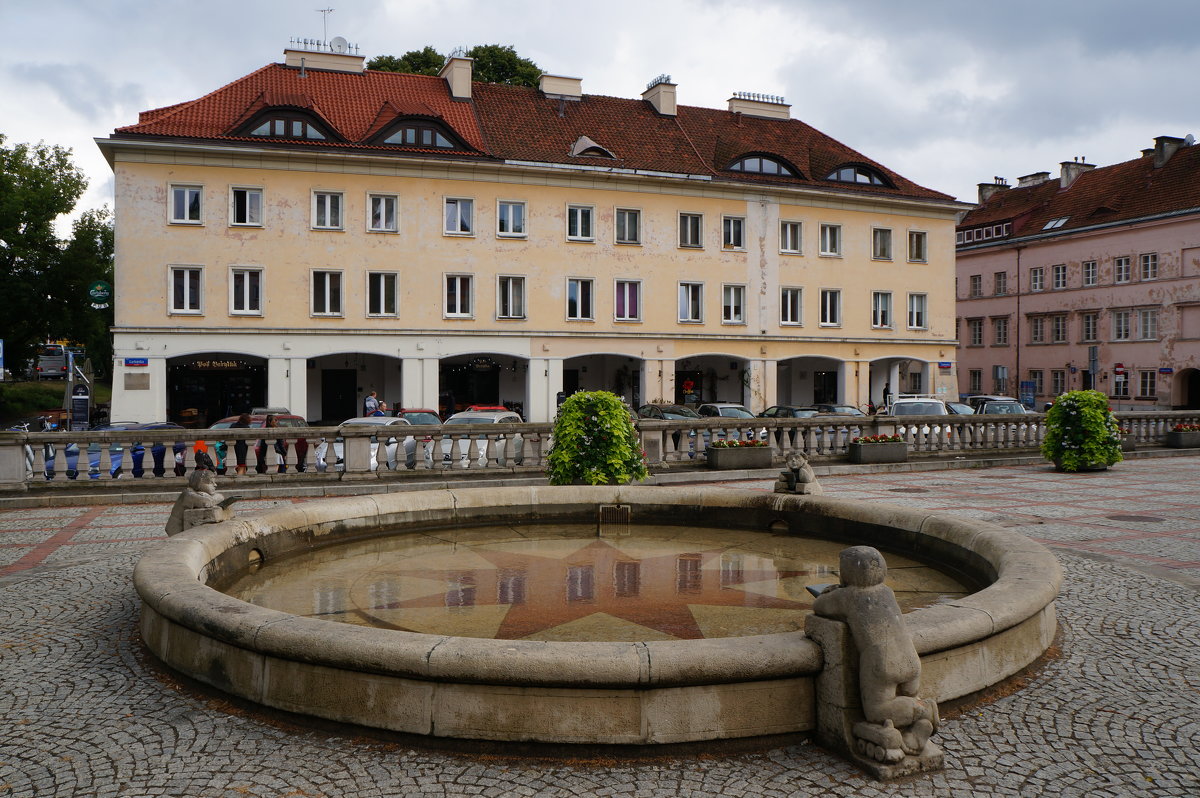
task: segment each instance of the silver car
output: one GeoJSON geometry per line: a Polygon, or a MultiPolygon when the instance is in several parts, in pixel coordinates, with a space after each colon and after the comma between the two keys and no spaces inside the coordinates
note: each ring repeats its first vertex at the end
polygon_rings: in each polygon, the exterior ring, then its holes
{"type": "MultiPolygon", "coordinates": [[[[523,422],[517,413],[510,411],[464,411],[448,417],[443,426],[444,436],[441,446],[443,462],[451,462],[452,446],[457,446],[460,467],[469,466],[469,439],[460,439],[456,442],[449,435],[454,432],[453,427],[464,425],[497,424],[518,424],[523,422]]],[[[489,448],[500,466],[507,466],[508,438],[503,435],[489,441],[486,435],[477,435],[479,453],[477,461],[480,466],[488,465],[489,448]]],[[[517,466],[523,462],[523,436],[516,432],[511,439],[513,459],[517,466]]]]}
{"type": "MultiPolygon", "coordinates": [[[[393,470],[398,467],[397,454],[400,444],[400,439],[396,437],[389,437],[383,440],[383,452],[381,457],[379,451],[381,435],[375,435],[371,437],[369,462],[371,471],[377,470],[381,465],[393,470]]],[[[346,420],[339,427],[385,427],[412,426],[406,418],[385,416],[365,416],[346,420]]],[[[404,465],[410,469],[415,467],[416,439],[411,436],[403,437],[404,465]]],[[[343,438],[339,437],[333,443],[336,470],[344,470],[344,445],[343,438]]],[[[431,453],[426,446],[425,458],[428,463],[431,459],[431,453]]],[[[387,430],[395,436],[400,430],[387,430]]]]}

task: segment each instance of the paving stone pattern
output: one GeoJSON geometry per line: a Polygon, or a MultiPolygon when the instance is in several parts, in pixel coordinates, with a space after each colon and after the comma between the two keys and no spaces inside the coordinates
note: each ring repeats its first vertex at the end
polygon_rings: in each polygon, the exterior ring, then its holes
{"type": "MultiPolygon", "coordinates": [[[[1023,688],[991,702],[973,706],[946,720],[937,739],[946,751],[946,771],[886,786],[866,779],[854,769],[808,742],[747,753],[624,759],[590,749],[569,760],[437,751],[396,742],[356,737],[351,731],[301,726],[179,685],[146,661],[135,631],[138,606],[129,578],[137,556],[159,538],[169,505],[0,510],[0,798],[68,796],[115,798],[237,796],[332,798],[347,796],[905,796],[1086,796],[1090,798],[1200,796],[1200,457],[1130,461],[1102,474],[1061,475],[1039,466],[915,474],[823,477],[828,494],[963,513],[1014,528],[1055,548],[1068,575],[1059,606],[1061,654],[1033,673],[1023,688]],[[1116,514],[1168,519],[1171,524],[1116,522],[1103,517],[1116,514]],[[896,488],[927,488],[925,493],[898,493],[896,488]]],[[[736,487],[768,491],[768,482],[742,482],[736,487]]],[[[273,505],[273,501],[238,506],[242,513],[273,505]]]]}

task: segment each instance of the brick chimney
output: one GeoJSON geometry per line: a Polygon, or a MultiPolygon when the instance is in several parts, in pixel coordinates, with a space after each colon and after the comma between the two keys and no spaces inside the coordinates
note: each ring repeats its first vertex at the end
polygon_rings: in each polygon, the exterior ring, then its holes
{"type": "Polygon", "coordinates": [[[1049,178],[1049,172],[1044,171],[1029,174],[1018,178],[1018,187],[1021,188],[1040,185],[1046,182],[1049,178]]]}
{"type": "Polygon", "coordinates": [[[778,119],[790,119],[790,105],[785,102],[783,97],[755,93],[735,92],[734,96],[729,99],[727,108],[730,112],[744,114],[748,116],[762,117],[778,119]]]}
{"type": "Polygon", "coordinates": [[[676,95],[676,84],[672,83],[670,75],[662,74],[649,83],[646,89],[641,95],[643,100],[650,103],[657,113],[666,116],[677,116],[676,95]]]}
{"type": "Polygon", "coordinates": [[[446,62],[440,71],[439,76],[446,80],[453,100],[470,100],[472,96],[473,59],[461,56],[451,56],[446,62]]]}
{"type": "Polygon", "coordinates": [[[1061,170],[1060,177],[1060,189],[1068,189],[1073,183],[1082,173],[1094,169],[1095,165],[1086,163],[1084,156],[1069,162],[1064,161],[1060,163],[1061,170]]]}
{"type": "Polygon", "coordinates": [[[1186,146],[1184,139],[1170,136],[1159,136],[1155,138],[1154,157],[1154,168],[1160,168],[1166,164],[1169,160],[1181,147],[1186,146]]]}
{"type": "Polygon", "coordinates": [[[983,183],[977,184],[978,192],[978,205],[985,205],[992,196],[1001,191],[1008,190],[1010,187],[1005,178],[995,175],[993,183],[983,183]]]}

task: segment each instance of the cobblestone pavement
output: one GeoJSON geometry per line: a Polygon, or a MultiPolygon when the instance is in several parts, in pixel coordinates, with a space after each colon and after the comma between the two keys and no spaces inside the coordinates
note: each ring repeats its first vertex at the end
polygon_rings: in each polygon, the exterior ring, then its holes
{"type": "MultiPolygon", "coordinates": [[[[1068,576],[1059,603],[1061,654],[1037,669],[1020,690],[950,716],[936,739],[946,751],[946,771],[896,784],[880,785],[808,742],[742,753],[626,759],[591,749],[572,759],[536,759],[437,751],[289,723],[174,684],[144,659],[136,633],[137,600],[129,578],[138,555],[160,537],[168,505],[0,510],[0,796],[293,796],[664,796],[1089,796],[1200,796],[1200,458],[1133,460],[1101,474],[1058,475],[1044,466],[906,474],[823,477],[829,495],[961,513],[1010,526],[1055,548],[1068,576]]],[[[239,512],[260,509],[275,502],[247,502],[239,512]]],[[[766,482],[737,485],[767,491],[766,482]]]]}

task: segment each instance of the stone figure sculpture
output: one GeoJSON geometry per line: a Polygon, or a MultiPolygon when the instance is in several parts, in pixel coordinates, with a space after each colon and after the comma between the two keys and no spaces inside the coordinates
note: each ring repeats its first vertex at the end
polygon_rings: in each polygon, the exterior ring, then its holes
{"type": "MultiPolygon", "coordinates": [[[[885,585],[886,564],[879,550],[864,545],[844,549],[840,555],[841,584],[826,587],[814,600],[813,611],[816,616],[839,621],[848,627],[857,656],[858,697],[861,702],[861,716],[851,707],[843,707],[843,721],[836,725],[848,730],[852,739],[843,741],[855,754],[886,766],[898,765],[908,758],[916,758],[906,765],[876,774],[886,778],[900,773],[941,768],[942,755],[940,749],[928,741],[940,723],[936,701],[919,697],[921,662],[892,589],[885,585]]],[[[841,667],[847,679],[854,669],[841,667]]]]}
{"type": "Polygon", "coordinates": [[[214,472],[207,469],[195,469],[188,477],[188,484],[175,502],[166,525],[166,532],[168,536],[176,535],[199,524],[218,523],[232,518],[233,512],[231,505],[237,498],[227,499],[217,492],[214,472]]]}
{"type": "Polygon", "coordinates": [[[793,452],[787,456],[785,461],[787,469],[781,472],[774,486],[774,493],[780,493],[807,495],[818,495],[824,492],[813,470],[806,457],[801,452],[793,452]]]}

